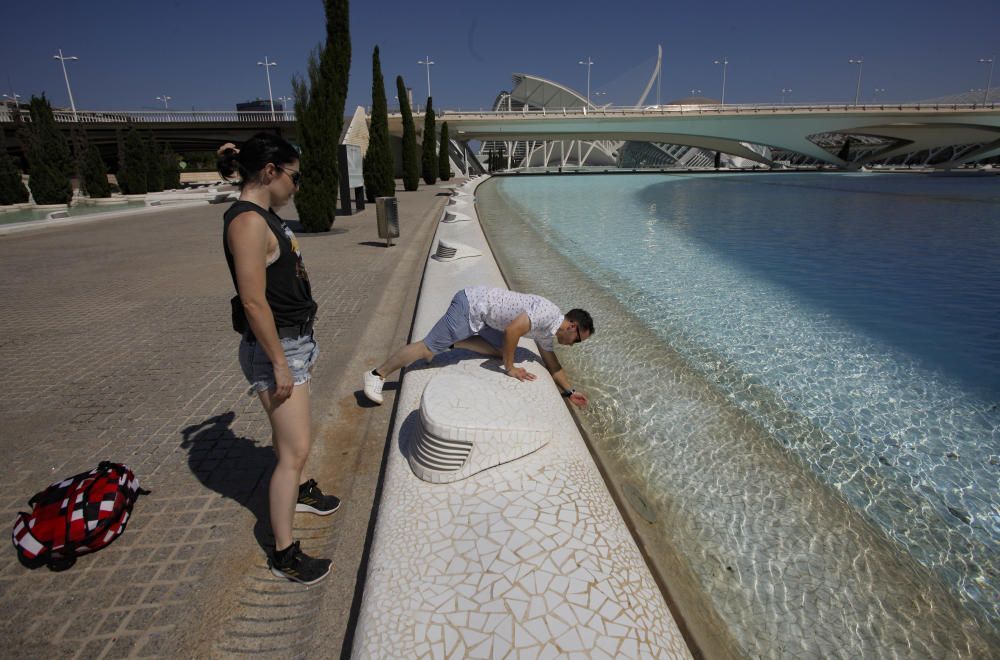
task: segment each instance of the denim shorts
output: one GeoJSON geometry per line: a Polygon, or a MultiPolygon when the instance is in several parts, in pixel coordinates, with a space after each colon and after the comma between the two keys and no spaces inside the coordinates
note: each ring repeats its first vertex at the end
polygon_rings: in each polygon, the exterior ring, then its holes
{"type": "Polygon", "coordinates": [[[481,329],[478,333],[471,329],[469,321],[469,304],[465,290],[460,290],[454,296],[445,314],[437,322],[422,341],[433,354],[437,355],[448,350],[452,344],[469,338],[477,334],[496,347],[503,348],[503,333],[485,325],[481,329]]]}
{"type": "MultiPolygon", "coordinates": [[[[248,342],[245,335],[239,346],[239,359],[241,368],[253,391],[273,390],[276,386],[272,364],[262,346],[256,342],[248,342]]],[[[284,338],[280,340],[295,386],[310,382],[311,370],[319,355],[319,349],[312,335],[306,335],[295,338],[284,338]]]]}

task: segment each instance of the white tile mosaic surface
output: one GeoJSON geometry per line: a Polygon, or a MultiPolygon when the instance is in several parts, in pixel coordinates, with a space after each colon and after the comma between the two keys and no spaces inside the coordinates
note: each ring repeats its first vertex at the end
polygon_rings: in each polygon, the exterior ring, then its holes
{"type": "MultiPolygon", "coordinates": [[[[613,657],[689,658],[688,650],[563,401],[543,366],[532,358],[534,345],[522,342],[517,362],[539,376],[535,382],[517,382],[498,370],[499,362],[459,351],[448,352],[429,365],[407,371],[399,396],[397,415],[353,655],[358,658],[476,658],[613,657]],[[475,405],[496,419],[531,420],[522,430],[547,431],[552,439],[535,452],[452,483],[429,483],[414,476],[405,457],[420,430],[420,398],[432,378],[459,378],[463,400],[484,399],[475,405]],[[508,409],[514,399],[523,402],[520,408],[508,409]]],[[[492,257],[444,263],[429,258],[413,335],[421,337],[444,311],[455,290],[475,284],[504,285],[492,257]]],[[[439,224],[438,238],[457,239],[490,254],[477,222],[439,224]]]]}
{"type": "Polygon", "coordinates": [[[481,374],[467,375],[448,372],[432,375],[422,392],[419,409],[419,428],[412,436],[405,452],[415,475],[424,480],[436,483],[449,483],[524,456],[537,450],[549,441],[553,435],[544,406],[538,405],[540,398],[524,397],[525,386],[505,376],[485,377],[481,374]]]}

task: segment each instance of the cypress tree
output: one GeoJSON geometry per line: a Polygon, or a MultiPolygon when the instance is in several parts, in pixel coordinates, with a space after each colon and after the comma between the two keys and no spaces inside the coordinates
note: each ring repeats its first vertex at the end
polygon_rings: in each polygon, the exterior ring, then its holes
{"type": "Polygon", "coordinates": [[[389,137],[387,103],[380,63],[379,49],[376,45],[373,55],[372,109],[368,148],[363,161],[363,166],[366,194],[369,201],[374,201],[377,196],[392,196],[395,192],[395,185],[391,147],[389,137]]]}
{"type": "Polygon", "coordinates": [[[179,157],[176,153],[172,151],[169,144],[164,144],[163,150],[161,154],[160,161],[162,172],[163,185],[164,189],[176,189],[181,187],[180,180],[179,157]]]}
{"type": "MultiPolygon", "coordinates": [[[[5,148],[0,148],[0,205],[7,205],[24,203],[29,201],[29,193],[23,182],[21,173],[14,159],[7,153],[5,148]]],[[[0,132],[0,138],[4,141],[0,144],[6,144],[4,133],[0,132]]]]}
{"type": "Polygon", "coordinates": [[[153,134],[150,133],[144,143],[144,151],[146,170],[147,192],[160,192],[164,189],[163,180],[163,167],[160,148],[153,134]]]}
{"type": "Polygon", "coordinates": [[[308,231],[329,231],[335,218],[339,176],[338,159],[338,148],[343,125],[351,56],[348,0],[325,0],[326,28],[326,42],[309,56],[307,81],[298,76],[293,78],[298,133],[302,149],[301,162],[302,182],[295,196],[295,201],[302,225],[308,231]]]}
{"type": "Polygon", "coordinates": [[[397,76],[397,93],[400,105],[403,126],[402,149],[403,177],[404,190],[413,191],[417,190],[419,183],[419,172],[416,139],[416,129],[404,81],[402,76],[397,76]]]}
{"type": "Polygon", "coordinates": [[[129,128],[124,145],[124,157],[120,163],[117,177],[119,186],[123,194],[145,194],[147,190],[147,166],[146,149],[142,137],[134,126],[129,128]]]}
{"type": "Polygon", "coordinates": [[[432,98],[428,96],[425,112],[422,151],[422,177],[426,184],[431,185],[436,182],[437,166],[437,159],[435,117],[432,105],[432,98]]]}
{"type": "Polygon", "coordinates": [[[81,186],[85,194],[92,198],[108,198],[111,194],[111,188],[108,178],[106,166],[97,146],[89,143],[84,158],[81,175],[81,186]]]}
{"type": "Polygon", "coordinates": [[[438,177],[443,181],[450,181],[451,175],[449,153],[449,135],[447,122],[443,122],[441,128],[438,162],[438,177]]]}
{"type": "Polygon", "coordinates": [[[73,163],[68,142],[56,126],[51,107],[43,93],[42,98],[32,97],[30,104],[31,123],[26,126],[22,134],[22,140],[28,160],[30,178],[29,183],[35,202],[39,204],[67,204],[71,201],[73,192],[70,178],[73,172],[73,163]]]}
{"type": "Polygon", "coordinates": [[[97,146],[90,143],[86,132],[81,129],[75,129],[73,141],[78,173],[80,180],[80,192],[92,198],[104,198],[109,197],[111,193],[110,184],[107,177],[107,171],[103,159],[97,146]]]}

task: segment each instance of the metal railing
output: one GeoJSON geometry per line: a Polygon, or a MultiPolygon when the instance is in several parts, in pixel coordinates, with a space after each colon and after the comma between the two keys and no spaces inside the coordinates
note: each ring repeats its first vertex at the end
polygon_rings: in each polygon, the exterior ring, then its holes
{"type": "Polygon", "coordinates": [[[742,104],[620,106],[548,108],[537,110],[526,109],[509,111],[503,110],[496,111],[477,109],[470,110],[454,109],[438,111],[439,116],[462,115],[471,117],[513,119],[558,116],[593,116],[604,117],[627,116],[667,116],[701,114],[757,114],[836,113],[933,112],[977,111],[997,111],[1000,107],[997,103],[960,104],[930,103],[889,104],[813,103],[809,104],[742,104]]]}
{"type": "MultiPolygon", "coordinates": [[[[178,111],[170,110],[148,111],[76,111],[55,110],[53,114],[56,121],[62,123],[104,124],[111,123],[233,123],[256,124],[276,122],[295,122],[295,115],[293,110],[259,111],[178,111]]],[[[14,113],[9,106],[0,106],[0,123],[14,122],[14,113]]],[[[20,111],[21,121],[31,122],[30,113],[23,107],[20,111]]]]}
{"type": "MultiPolygon", "coordinates": [[[[511,119],[576,116],[610,117],[745,114],[849,113],[992,111],[1000,110],[1000,104],[993,103],[953,104],[934,103],[888,104],[813,103],[809,104],[742,104],[631,106],[571,107],[534,110],[495,111],[479,109],[450,109],[439,111],[440,116],[511,119]]],[[[65,123],[103,124],[114,123],[231,123],[254,124],[295,121],[294,110],[212,111],[152,110],[148,111],[76,111],[57,110],[53,112],[56,122],[65,123]]],[[[0,106],[0,123],[14,122],[14,112],[9,105],[0,106]]],[[[30,113],[22,107],[20,114],[22,121],[31,122],[30,113]]]]}

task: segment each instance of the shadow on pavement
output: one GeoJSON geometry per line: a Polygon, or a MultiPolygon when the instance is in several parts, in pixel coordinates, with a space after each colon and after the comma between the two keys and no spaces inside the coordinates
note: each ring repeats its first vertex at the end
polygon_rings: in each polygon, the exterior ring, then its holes
{"type": "MultiPolygon", "coordinates": [[[[382,405],[369,400],[364,394],[363,390],[358,389],[353,393],[359,406],[363,408],[373,408],[382,405]]],[[[383,386],[383,392],[394,391],[399,389],[399,381],[388,381],[383,386]]]]}
{"type": "Polygon", "coordinates": [[[231,428],[236,413],[229,411],[183,429],[181,447],[187,450],[189,468],[203,485],[225,497],[236,501],[248,509],[256,517],[253,533],[260,547],[270,556],[274,543],[268,512],[268,486],[276,457],[271,446],[259,446],[249,438],[237,436],[231,428]]]}

